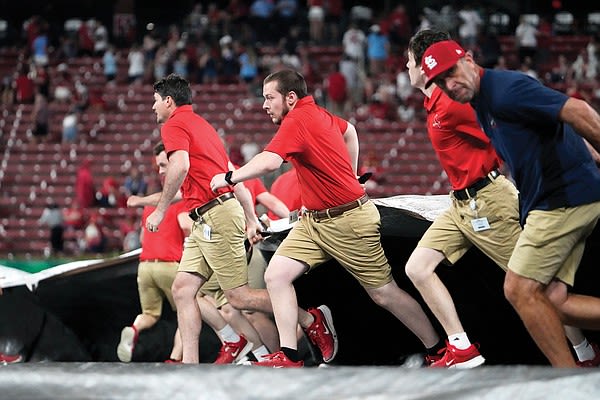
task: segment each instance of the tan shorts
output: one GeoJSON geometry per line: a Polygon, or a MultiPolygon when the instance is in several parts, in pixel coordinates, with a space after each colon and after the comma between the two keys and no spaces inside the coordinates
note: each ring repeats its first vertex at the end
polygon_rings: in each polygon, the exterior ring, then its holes
{"type": "MultiPolygon", "coordinates": [[[[248,266],[248,286],[255,289],[265,289],[266,285],[264,279],[264,275],[267,265],[266,261],[259,250],[255,248],[252,253],[252,257],[248,266]]],[[[228,301],[220,287],[215,274],[200,288],[200,294],[210,296],[214,298],[219,308],[228,303],[228,301]]]]}
{"type": "Polygon", "coordinates": [[[248,283],[246,257],[244,245],[245,229],[245,219],[241,205],[236,201],[227,201],[222,204],[213,207],[202,216],[202,220],[193,224],[191,233],[184,243],[183,255],[180,264],[179,271],[195,273],[209,280],[214,273],[220,287],[224,290],[232,289],[248,283]]]}
{"type": "Polygon", "coordinates": [[[393,280],[390,267],[384,253],[380,240],[380,218],[378,210],[371,200],[363,205],[334,218],[324,219],[317,223],[310,214],[301,218],[280,245],[275,254],[307,263],[309,270],[333,258],[337,261],[366,288],[377,288],[385,285],[393,280]]]}
{"type": "Polygon", "coordinates": [[[142,313],[156,317],[160,317],[162,312],[163,298],[167,299],[173,310],[175,310],[175,305],[172,294],[171,287],[178,269],[179,262],[154,262],[144,261],[139,263],[137,278],[138,289],[142,313]]]}
{"type": "Polygon", "coordinates": [[[437,250],[443,253],[448,262],[454,264],[474,245],[503,269],[506,270],[515,245],[522,230],[519,221],[519,212],[518,193],[513,183],[501,175],[477,193],[475,198],[476,210],[471,209],[471,200],[458,200],[451,195],[452,205],[448,210],[435,219],[433,223],[425,233],[417,246],[437,250]],[[475,218],[482,218],[487,217],[490,229],[476,232],[470,222],[475,218]]]}
{"type": "Polygon", "coordinates": [[[571,286],[574,284],[574,279],[585,248],[585,241],[592,232],[600,215],[600,201],[590,204],[547,211],[533,210],[528,214],[524,228],[509,263],[509,269],[519,275],[535,280],[547,285],[552,279],[556,278],[571,286]]]}

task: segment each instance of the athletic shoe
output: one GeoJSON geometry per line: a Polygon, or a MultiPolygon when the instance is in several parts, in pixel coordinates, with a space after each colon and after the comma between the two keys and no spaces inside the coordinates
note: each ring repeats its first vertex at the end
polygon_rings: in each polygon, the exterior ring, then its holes
{"type": "Polygon", "coordinates": [[[422,364],[426,367],[430,367],[435,363],[441,360],[446,350],[444,347],[443,349],[439,350],[437,354],[433,355],[428,355],[427,353],[424,357],[424,364],[422,364]]]}
{"type": "Polygon", "coordinates": [[[224,342],[214,363],[215,364],[229,364],[237,362],[249,353],[253,347],[253,343],[249,342],[244,336],[240,335],[240,340],[237,342],[224,342]]]}
{"type": "Polygon", "coordinates": [[[433,362],[430,366],[432,368],[451,368],[464,369],[473,368],[482,365],[485,361],[484,357],[479,352],[476,345],[472,344],[466,349],[463,350],[459,349],[447,342],[447,348],[440,350],[440,355],[443,351],[443,356],[437,361],[433,362]]]}
{"type": "Polygon", "coordinates": [[[118,345],[117,350],[117,355],[120,361],[125,362],[130,362],[132,359],[133,352],[138,339],[138,333],[137,329],[133,326],[124,327],[121,333],[121,339],[118,345]]]}
{"type": "Polygon", "coordinates": [[[4,365],[22,362],[23,361],[23,357],[19,354],[13,355],[9,355],[2,353],[0,353],[0,365],[4,365]]]}
{"type": "Polygon", "coordinates": [[[577,361],[576,363],[578,367],[589,368],[597,367],[600,366],[600,347],[595,343],[591,343],[591,345],[594,351],[595,355],[595,357],[591,360],[577,361]]]}
{"type": "Polygon", "coordinates": [[[181,360],[177,360],[170,358],[164,361],[165,364],[182,364],[182,362],[181,360]]]}
{"type": "Polygon", "coordinates": [[[332,361],[336,356],[338,349],[338,341],[335,329],[333,323],[330,309],[325,304],[318,307],[309,309],[308,312],[314,317],[314,321],[305,331],[311,342],[320,350],[323,361],[327,363],[332,361]]]}
{"type": "Polygon", "coordinates": [[[261,361],[251,362],[251,365],[258,366],[276,368],[292,368],[303,367],[304,364],[303,361],[299,361],[295,362],[290,360],[282,351],[279,351],[274,353],[265,355],[261,357],[261,361]]]}

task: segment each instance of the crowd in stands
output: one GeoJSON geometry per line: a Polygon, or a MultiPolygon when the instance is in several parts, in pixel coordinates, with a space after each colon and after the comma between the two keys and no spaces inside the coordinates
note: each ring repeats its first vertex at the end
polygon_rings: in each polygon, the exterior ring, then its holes
{"type": "MultiPolygon", "coordinates": [[[[350,8],[341,0],[231,0],[227,2],[199,2],[192,7],[184,20],[167,26],[136,24],[135,16],[123,17],[109,29],[110,21],[72,19],[65,22],[64,30],[51,29],[43,16],[34,15],[23,24],[19,43],[5,44],[18,50],[12,70],[3,70],[0,102],[6,110],[16,104],[32,104],[29,138],[34,143],[55,142],[78,143],[91,132],[80,132],[79,120],[90,110],[102,111],[109,109],[105,96],[109,88],[124,87],[128,90],[151,83],[170,73],[176,73],[196,84],[244,84],[248,89],[244,96],[260,102],[262,77],[282,67],[294,68],[304,75],[319,103],[354,122],[397,121],[407,123],[422,119],[422,97],[413,91],[405,68],[407,40],[415,31],[432,26],[445,28],[476,56],[479,63],[485,67],[517,69],[573,95],[598,103],[600,88],[597,83],[598,65],[598,39],[593,32],[573,24],[571,32],[585,38],[585,43],[574,52],[562,50],[555,54],[543,45],[559,34],[551,15],[524,15],[515,24],[502,27],[494,24],[493,10],[471,3],[457,10],[449,5],[437,10],[425,7],[413,21],[403,4],[388,10],[382,10],[365,1],[350,8]],[[335,48],[336,54],[321,65],[314,48],[335,48]],[[81,71],[70,68],[74,60],[88,60],[92,67],[81,71]],[[53,112],[61,112],[61,132],[52,129],[53,112]]],[[[102,182],[81,183],[79,174],[75,197],[65,214],[65,235],[77,235],[80,251],[103,251],[106,247],[101,238],[103,218],[94,208],[124,208],[127,195],[151,190],[142,173],[132,166],[130,176],[109,178],[102,182]]],[[[235,162],[242,164],[260,150],[251,137],[232,156],[235,162]]],[[[135,238],[128,234],[136,229],[136,220],[122,227],[122,238],[128,237],[126,247],[135,246],[135,238]]],[[[378,171],[376,154],[364,158],[363,171],[378,171]]],[[[369,185],[386,184],[374,179],[369,185]]],[[[84,177],[85,161],[79,172],[84,177]]]]}

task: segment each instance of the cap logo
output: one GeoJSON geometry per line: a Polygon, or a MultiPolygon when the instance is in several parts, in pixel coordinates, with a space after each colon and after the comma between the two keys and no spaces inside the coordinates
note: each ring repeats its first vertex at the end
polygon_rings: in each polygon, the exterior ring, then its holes
{"type": "Polygon", "coordinates": [[[458,49],[455,49],[455,50],[457,54],[457,55],[462,56],[463,53],[462,50],[458,49]]]}
{"type": "Polygon", "coordinates": [[[431,55],[427,55],[429,56],[425,57],[424,62],[426,66],[429,70],[433,70],[438,64],[437,60],[431,55]]]}

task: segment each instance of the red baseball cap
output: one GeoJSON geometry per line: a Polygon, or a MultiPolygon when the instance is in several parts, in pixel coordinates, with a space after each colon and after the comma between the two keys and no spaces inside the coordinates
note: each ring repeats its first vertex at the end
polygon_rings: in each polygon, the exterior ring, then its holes
{"type": "Polygon", "coordinates": [[[433,82],[434,78],[453,67],[461,58],[465,57],[466,52],[458,43],[452,40],[448,40],[444,41],[436,42],[427,49],[422,57],[421,66],[427,77],[425,88],[428,88],[433,82]]]}

